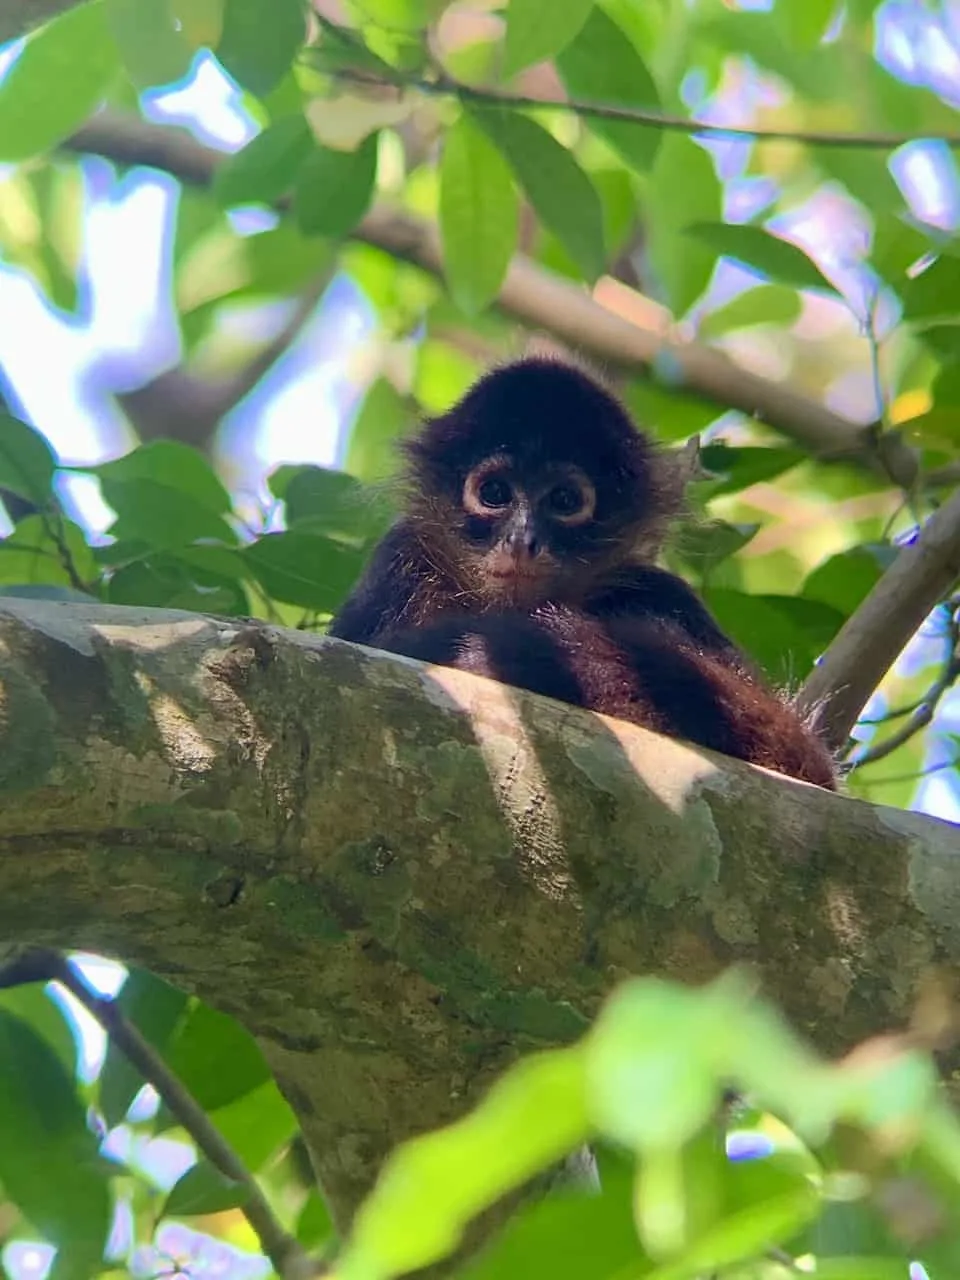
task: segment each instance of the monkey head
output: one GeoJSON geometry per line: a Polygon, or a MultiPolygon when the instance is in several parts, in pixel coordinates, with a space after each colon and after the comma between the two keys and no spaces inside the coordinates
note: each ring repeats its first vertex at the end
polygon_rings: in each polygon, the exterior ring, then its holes
{"type": "Polygon", "coordinates": [[[462,591],[485,605],[532,605],[549,600],[576,603],[595,581],[658,540],[665,520],[674,513],[679,495],[669,481],[669,463],[634,426],[622,406],[582,370],[549,358],[531,358],[489,372],[446,414],[427,421],[419,434],[405,445],[409,468],[408,517],[440,570],[454,579],[462,591]]]}

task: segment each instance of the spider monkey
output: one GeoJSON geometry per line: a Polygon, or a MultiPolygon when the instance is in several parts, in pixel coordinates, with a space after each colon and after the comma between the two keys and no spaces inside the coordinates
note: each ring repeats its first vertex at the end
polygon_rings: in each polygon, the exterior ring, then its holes
{"type": "Polygon", "coordinates": [[[652,564],[669,522],[682,506],[682,487],[675,461],[639,432],[617,400],[582,370],[551,358],[529,358],[488,372],[450,412],[426,421],[418,435],[405,443],[407,495],[405,513],[379,544],[363,576],[329,628],[331,635],[422,660],[455,667],[605,714],[831,789],[836,788],[834,762],[825,746],[731,642],[684,580],[652,564]]]}

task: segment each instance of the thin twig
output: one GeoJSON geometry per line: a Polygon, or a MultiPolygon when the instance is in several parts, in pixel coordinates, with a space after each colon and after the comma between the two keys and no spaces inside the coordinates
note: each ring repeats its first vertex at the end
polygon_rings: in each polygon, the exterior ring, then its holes
{"type": "Polygon", "coordinates": [[[240,1208],[259,1239],[261,1248],[276,1272],[286,1280],[304,1280],[318,1273],[318,1265],[310,1259],[297,1240],[284,1230],[252,1175],[197,1102],[138,1030],[125,1016],[115,1000],[101,996],[88,985],[67,958],[55,952],[42,952],[47,979],[58,982],[93,1016],[119,1050],[153,1088],[190,1136],[204,1156],[227,1178],[239,1185],[245,1193],[240,1208]]]}
{"type": "Polygon", "coordinates": [[[709,136],[714,138],[765,141],[787,141],[822,147],[894,150],[919,139],[940,142],[952,148],[960,148],[960,134],[949,132],[918,135],[904,132],[864,133],[789,129],[715,124],[659,111],[577,98],[549,99],[468,85],[444,73],[433,79],[385,74],[381,77],[361,69],[339,68],[326,73],[337,79],[367,85],[413,89],[428,95],[441,95],[480,105],[528,110],[556,110],[585,118],[606,119],[664,131],[709,136]]]}
{"type": "Polygon", "coordinates": [[[814,668],[798,696],[798,706],[810,713],[830,744],[838,748],[844,744],[862,707],[919,626],[960,577],[960,489],[926,522],[913,543],[903,548],[895,561],[838,633],[818,666],[814,668]]]}
{"type": "Polygon", "coordinates": [[[909,712],[909,718],[896,730],[880,742],[865,749],[859,757],[851,762],[851,770],[858,770],[885,758],[930,724],[942,698],[960,676],[960,600],[953,601],[948,623],[947,654],[940,673],[923,697],[909,712]]]}

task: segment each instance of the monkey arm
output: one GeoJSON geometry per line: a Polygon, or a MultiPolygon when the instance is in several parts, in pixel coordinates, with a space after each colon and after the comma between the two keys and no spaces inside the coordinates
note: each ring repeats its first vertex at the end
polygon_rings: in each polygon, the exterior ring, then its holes
{"type": "Polygon", "coordinates": [[[382,539],[354,588],[329,626],[328,635],[363,644],[373,644],[380,633],[413,620],[415,587],[429,579],[430,567],[425,561],[417,541],[404,521],[399,521],[382,539]]]}
{"type": "Polygon", "coordinates": [[[681,577],[652,565],[638,564],[620,570],[612,581],[590,596],[585,603],[585,612],[599,619],[630,618],[665,621],[682,629],[700,648],[735,661],[735,665],[746,667],[750,664],[721,629],[698,596],[681,577]]]}

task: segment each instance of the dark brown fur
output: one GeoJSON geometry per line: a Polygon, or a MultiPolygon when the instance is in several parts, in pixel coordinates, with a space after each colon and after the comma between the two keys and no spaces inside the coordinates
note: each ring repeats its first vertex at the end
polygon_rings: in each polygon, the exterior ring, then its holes
{"type": "Polygon", "coordinates": [[[826,787],[835,787],[834,764],[825,746],[727,638],[686,583],[651,563],[681,496],[672,462],[635,428],[617,401],[583,372],[556,361],[535,358],[488,373],[450,413],[429,421],[408,447],[408,498],[405,515],[382,541],[364,575],[330,628],[331,634],[431,662],[455,666],[643,726],[826,787]],[[557,468],[585,476],[596,499],[592,516],[573,526],[550,516],[524,494],[547,491],[557,468]],[[469,477],[487,472],[505,475],[516,492],[514,507],[476,513],[464,496],[469,477]]]}

